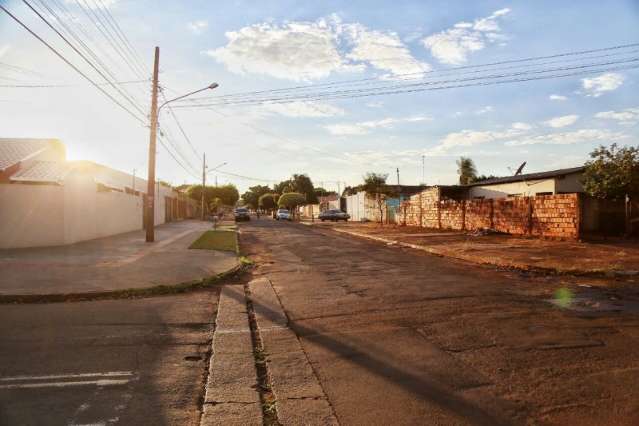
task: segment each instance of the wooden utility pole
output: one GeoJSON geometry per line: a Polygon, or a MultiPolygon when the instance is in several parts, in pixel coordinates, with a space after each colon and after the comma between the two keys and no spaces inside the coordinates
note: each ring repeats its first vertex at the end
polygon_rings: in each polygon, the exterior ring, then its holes
{"type": "Polygon", "coordinates": [[[146,216],[146,242],[154,242],[154,224],[155,184],[156,150],[157,124],[158,119],[157,114],[158,77],[159,67],[159,47],[155,47],[151,105],[150,124],[149,156],[148,161],[147,195],[146,216]]]}
{"type": "Polygon", "coordinates": [[[205,197],[206,175],[206,160],[205,153],[203,153],[203,161],[202,182],[201,203],[201,219],[205,221],[205,197]]]}

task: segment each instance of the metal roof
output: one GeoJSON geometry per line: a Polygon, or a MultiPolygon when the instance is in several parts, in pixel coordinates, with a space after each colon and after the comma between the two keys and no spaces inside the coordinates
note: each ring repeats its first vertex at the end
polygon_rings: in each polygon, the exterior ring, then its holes
{"type": "Polygon", "coordinates": [[[464,186],[480,186],[496,184],[508,183],[526,181],[539,180],[553,178],[560,176],[582,172],[585,170],[585,166],[579,166],[581,167],[576,167],[543,172],[523,174],[511,176],[495,178],[469,184],[464,186]]]}
{"type": "Polygon", "coordinates": [[[15,164],[25,160],[43,151],[51,146],[52,139],[39,139],[17,138],[0,138],[0,172],[15,164]]]}
{"type": "Polygon", "coordinates": [[[23,182],[56,183],[61,184],[64,179],[73,168],[69,163],[56,161],[36,161],[27,168],[20,170],[10,177],[10,181],[23,182]]]}

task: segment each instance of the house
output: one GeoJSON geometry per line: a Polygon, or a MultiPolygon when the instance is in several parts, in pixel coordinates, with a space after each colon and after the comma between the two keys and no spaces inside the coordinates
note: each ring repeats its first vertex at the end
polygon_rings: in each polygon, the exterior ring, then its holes
{"type": "MultiPolygon", "coordinates": [[[[360,188],[355,188],[355,192],[345,197],[346,211],[350,216],[352,221],[379,221],[379,208],[374,198],[370,196],[360,188]]],[[[388,185],[398,195],[385,199],[384,218],[389,221],[395,221],[394,216],[402,201],[423,190],[427,186],[421,185],[388,185]]]]}
{"type": "Polygon", "coordinates": [[[493,199],[511,197],[563,194],[572,193],[579,193],[583,192],[583,187],[580,181],[584,171],[585,166],[536,173],[522,174],[511,176],[490,179],[463,186],[467,189],[467,197],[470,199],[493,199]]]}
{"type": "MultiPolygon", "coordinates": [[[[142,229],[144,224],[143,211],[147,188],[147,180],[89,161],[66,161],[64,144],[54,139],[4,139],[0,140],[0,248],[13,248],[63,245],[117,234],[142,229]]],[[[156,187],[155,223],[159,224],[188,217],[195,217],[197,213],[197,204],[169,186],[158,183],[156,187]]]]}

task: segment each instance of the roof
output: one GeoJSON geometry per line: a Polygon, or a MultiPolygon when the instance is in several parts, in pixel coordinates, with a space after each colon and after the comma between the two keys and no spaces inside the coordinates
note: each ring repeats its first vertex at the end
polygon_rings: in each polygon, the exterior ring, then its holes
{"type": "Polygon", "coordinates": [[[0,138],[0,171],[3,171],[15,164],[25,160],[45,150],[50,147],[52,142],[58,140],[52,139],[40,139],[18,138],[0,138]]]}
{"type": "Polygon", "coordinates": [[[523,174],[511,176],[495,178],[469,184],[465,186],[481,186],[506,183],[546,179],[553,178],[570,174],[579,173],[583,172],[585,170],[585,166],[579,166],[581,167],[576,167],[543,172],[523,174]]]}
{"type": "Polygon", "coordinates": [[[68,162],[48,161],[36,161],[27,168],[20,170],[11,177],[11,181],[24,182],[58,183],[61,183],[67,175],[73,168],[68,162]]]}

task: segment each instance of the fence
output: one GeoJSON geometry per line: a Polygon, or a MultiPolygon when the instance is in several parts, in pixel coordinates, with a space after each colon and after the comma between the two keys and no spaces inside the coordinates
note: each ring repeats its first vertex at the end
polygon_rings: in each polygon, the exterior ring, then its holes
{"type": "Polygon", "coordinates": [[[402,204],[402,211],[397,218],[397,223],[430,228],[460,230],[474,230],[486,228],[517,235],[530,235],[557,238],[575,239],[579,237],[581,224],[580,194],[563,194],[543,196],[497,199],[465,200],[441,199],[441,188],[430,188],[413,196],[402,204]]]}

